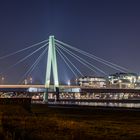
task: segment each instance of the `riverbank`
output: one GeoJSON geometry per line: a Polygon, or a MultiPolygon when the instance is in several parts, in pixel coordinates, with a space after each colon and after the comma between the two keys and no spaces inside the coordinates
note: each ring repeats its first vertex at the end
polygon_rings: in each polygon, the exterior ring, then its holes
{"type": "Polygon", "coordinates": [[[140,111],[137,109],[129,109],[121,108],[123,109],[115,108],[89,107],[85,107],[61,106],[49,106],[45,104],[31,104],[31,111],[29,112],[22,108],[17,106],[0,106],[1,114],[0,113],[1,119],[1,128],[0,130],[1,138],[6,139],[4,140],[15,138],[15,139],[19,138],[31,140],[78,140],[93,139],[100,140],[104,139],[105,140],[138,140],[140,137],[140,111]]]}

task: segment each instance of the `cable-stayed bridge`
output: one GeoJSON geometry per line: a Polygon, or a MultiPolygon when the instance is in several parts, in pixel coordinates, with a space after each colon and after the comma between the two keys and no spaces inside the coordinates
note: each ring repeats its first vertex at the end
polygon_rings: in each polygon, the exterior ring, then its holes
{"type": "MultiPolygon", "coordinates": [[[[34,62],[28,69],[21,77],[19,81],[15,84],[5,85],[0,85],[0,90],[3,91],[11,91],[15,89],[15,91],[19,90],[21,93],[21,89],[28,89],[32,88],[41,89],[39,88],[45,89],[39,92],[41,93],[43,91],[44,93],[43,97],[45,101],[46,100],[48,99],[48,92],[55,92],[59,95],[59,92],[77,92],[71,90],[74,89],[78,88],[82,89],[83,87],[66,85],[60,84],[59,78],[58,71],[61,71],[61,69],[58,69],[59,62],[57,57],[59,56],[63,61],[69,69],[76,79],[77,77],[86,75],[82,69],[86,69],[85,68],[92,73],[99,75],[101,74],[108,77],[108,73],[104,70],[105,66],[116,71],[117,72],[129,72],[129,70],[123,67],[98,57],[92,54],[72,46],[68,44],[58,40],[53,37],[55,36],[50,36],[49,39],[40,42],[32,45],[23,49],[19,50],[1,57],[0,56],[0,60],[4,61],[4,59],[9,59],[14,56],[24,53],[24,52],[29,50],[34,49],[34,51],[31,51],[31,53],[20,59],[13,64],[7,67],[4,71],[0,72],[1,75],[11,70],[12,69],[16,69],[16,66],[21,64],[21,63],[25,62],[33,56],[39,52],[41,52],[39,56],[36,58],[34,62]],[[38,84],[23,85],[23,80],[31,74],[42,60],[43,56],[47,56],[46,63],[46,67],[45,78],[44,76],[45,81],[44,84],[42,84],[36,85],[38,84]],[[101,68],[95,65],[94,62],[97,62],[104,66],[101,68]],[[53,85],[50,85],[51,81],[51,73],[52,71],[53,79],[53,85]],[[81,65],[80,69],[78,66],[81,65]]],[[[116,93],[114,88],[109,90],[111,91],[104,89],[93,89],[91,88],[94,92],[99,93],[97,92],[103,93],[104,92],[108,93],[112,92],[116,93]]],[[[125,90],[120,89],[120,92],[118,88],[117,92],[119,93],[124,92],[124,93],[129,92],[133,93],[135,91],[124,89],[125,90]]],[[[91,92],[91,90],[88,90],[88,92],[91,92]]]]}

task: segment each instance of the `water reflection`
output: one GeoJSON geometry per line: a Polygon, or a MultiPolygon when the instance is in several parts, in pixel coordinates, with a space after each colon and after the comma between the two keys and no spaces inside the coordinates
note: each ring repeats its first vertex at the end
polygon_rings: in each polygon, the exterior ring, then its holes
{"type": "Polygon", "coordinates": [[[110,107],[119,107],[134,108],[140,108],[140,103],[113,103],[109,102],[111,103],[105,102],[75,102],[65,101],[61,101],[59,102],[51,102],[48,104],[56,104],[71,105],[75,105],[90,106],[95,106],[110,107]]]}

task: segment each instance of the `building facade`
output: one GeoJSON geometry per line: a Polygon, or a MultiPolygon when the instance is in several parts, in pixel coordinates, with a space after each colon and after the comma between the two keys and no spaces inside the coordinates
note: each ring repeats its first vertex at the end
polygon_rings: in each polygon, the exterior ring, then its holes
{"type": "Polygon", "coordinates": [[[81,86],[88,87],[101,88],[106,87],[106,79],[103,77],[88,76],[83,76],[85,77],[81,77],[77,79],[77,84],[81,86]]]}
{"type": "Polygon", "coordinates": [[[133,73],[114,73],[116,74],[109,75],[108,79],[109,83],[109,86],[115,88],[135,88],[137,81],[138,77],[137,74],[133,73]]]}

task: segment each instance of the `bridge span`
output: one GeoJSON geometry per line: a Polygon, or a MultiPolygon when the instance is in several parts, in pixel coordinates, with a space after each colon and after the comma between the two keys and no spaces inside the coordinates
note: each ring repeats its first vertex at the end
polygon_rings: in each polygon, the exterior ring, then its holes
{"type": "Polygon", "coordinates": [[[138,104],[140,101],[140,89],[124,89],[106,88],[96,88],[77,86],[71,86],[63,85],[59,87],[59,91],[54,88],[54,86],[45,87],[45,85],[0,85],[0,98],[19,98],[17,97],[24,98],[28,98],[26,97],[32,98],[33,101],[43,101],[44,99],[44,93],[48,93],[47,94],[48,101],[53,101],[57,100],[62,101],[76,101],[80,102],[82,101],[91,102],[91,101],[95,102],[96,100],[101,101],[113,101],[114,99],[115,103],[117,100],[121,101],[126,100],[130,100],[131,102],[135,100],[137,100],[138,104]]]}
{"type": "MultiPolygon", "coordinates": [[[[140,89],[136,89],[124,88],[99,88],[85,87],[73,85],[72,86],[64,85],[60,85],[59,87],[59,91],[62,92],[72,93],[76,92],[81,93],[136,93],[140,94],[140,89]]],[[[36,92],[36,91],[40,93],[44,93],[45,90],[48,89],[48,92],[55,92],[54,87],[55,86],[51,85],[48,87],[44,85],[0,85],[0,92],[36,92]],[[35,91],[31,89],[36,89],[35,91]]]]}
{"type": "MultiPolygon", "coordinates": [[[[55,86],[53,85],[48,86],[42,85],[0,85],[0,89],[5,88],[31,88],[29,87],[36,88],[52,88],[55,86]]],[[[63,85],[58,86],[61,88],[80,88],[80,86],[71,86],[63,85]]]]}

